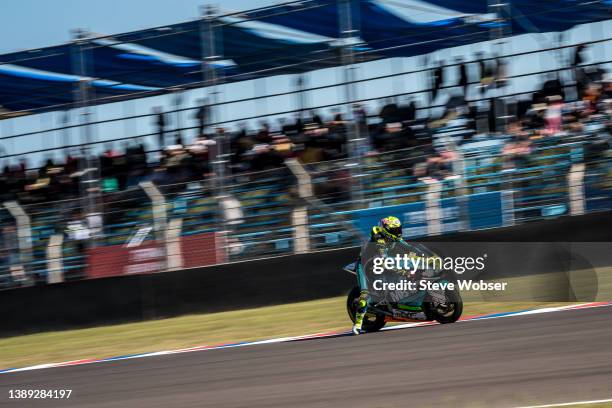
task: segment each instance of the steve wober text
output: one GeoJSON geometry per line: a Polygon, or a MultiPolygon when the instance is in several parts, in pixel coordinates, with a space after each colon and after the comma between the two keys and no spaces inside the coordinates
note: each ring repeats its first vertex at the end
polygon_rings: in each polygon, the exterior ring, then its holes
{"type": "Polygon", "coordinates": [[[402,280],[398,282],[385,282],[381,280],[375,280],[373,283],[373,288],[377,291],[403,291],[432,290],[436,291],[441,290],[447,290],[451,291],[455,290],[456,286],[461,290],[492,291],[502,291],[506,290],[507,282],[486,282],[482,280],[475,281],[471,280],[458,280],[456,283],[452,282],[435,282],[427,280],[412,281],[406,280],[402,280]]]}

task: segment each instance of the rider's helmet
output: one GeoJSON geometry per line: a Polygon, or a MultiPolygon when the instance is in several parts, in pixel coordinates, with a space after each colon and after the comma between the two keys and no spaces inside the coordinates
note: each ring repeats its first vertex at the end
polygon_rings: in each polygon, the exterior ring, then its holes
{"type": "Polygon", "coordinates": [[[396,217],[391,216],[380,219],[379,226],[382,231],[381,231],[386,238],[396,241],[402,238],[402,228],[401,221],[396,217]]]}

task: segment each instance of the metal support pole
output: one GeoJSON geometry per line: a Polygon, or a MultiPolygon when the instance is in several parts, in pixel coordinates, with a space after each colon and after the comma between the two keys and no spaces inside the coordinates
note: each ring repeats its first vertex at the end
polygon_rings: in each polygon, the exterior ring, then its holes
{"type": "Polygon", "coordinates": [[[216,252],[218,262],[224,261],[230,258],[231,253],[234,248],[241,248],[242,244],[237,240],[232,238],[232,234],[240,224],[244,223],[244,213],[240,201],[234,196],[228,194],[215,197],[218,203],[218,208],[222,222],[215,234],[216,252]]]}
{"type": "Polygon", "coordinates": [[[21,271],[18,275],[22,275],[26,282],[29,283],[30,279],[27,275],[27,271],[32,260],[32,245],[31,224],[30,217],[16,201],[4,202],[4,206],[11,215],[16,220],[19,256],[21,264],[21,271]]]}
{"type": "Polygon", "coordinates": [[[501,192],[502,206],[502,217],[504,226],[511,226],[515,224],[514,205],[514,190],[504,190],[501,192]]]}
{"type": "Polygon", "coordinates": [[[455,190],[459,209],[460,226],[460,230],[467,230],[469,223],[469,212],[467,208],[467,204],[466,197],[468,193],[466,178],[466,164],[464,155],[451,138],[448,138],[447,144],[447,148],[455,154],[456,158],[452,164],[452,169],[456,179],[453,180],[455,190]]]}
{"type": "Polygon", "coordinates": [[[362,165],[361,161],[363,140],[359,123],[356,122],[356,118],[354,114],[353,104],[357,97],[355,80],[354,53],[355,40],[359,37],[359,30],[354,27],[353,20],[353,0],[338,0],[338,9],[341,46],[341,62],[344,70],[346,119],[349,121],[348,130],[348,155],[351,160],[351,192],[353,201],[356,202],[363,200],[363,189],[361,177],[361,169],[362,165]]]}
{"type": "Polygon", "coordinates": [[[54,234],[49,239],[46,252],[47,258],[47,283],[51,284],[54,283],[59,283],[64,281],[63,270],[63,261],[62,256],[63,240],[64,238],[63,234],[54,234]]]}
{"type": "Polygon", "coordinates": [[[69,110],[65,110],[67,111],[62,112],[60,121],[61,125],[59,126],[64,128],[60,130],[61,136],[61,141],[60,143],[64,149],[64,153],[67,157],[69,153],[70,153],[68,147],[71,143],[70,130],[68,127],[70,120],[70,115],[69,110]]]}
{"type": "Polygon", "coordinates": [[[298,183],[298,190],[301,203],[293,208],[292,215],[293,236],[294,246],[294,253],[305,253],[310,251],[310,242],[308,218],[308,208],[306,204],[308,199],[313,196],[312,182],[310,175],[296,159],[289,159],[284,162],[297,179],[298,183]]]}
{"type": "MultiPolygon", "coordinates": [[[[496,16],[495,20],[496,24],[491,27],[490,34],[490,38],[500,50],[500,55],[497,55],[496,62],[502,62],[504,57],[504,52],[503,48],[504,38],[510,34],[512,19],[508,19],[510,16],[510,5],[509,1],[502,2],[502,0],[488,0],[488,11],[496,16]]],[[[505,133],[508,122],[508,110],[506,102],[502,96],[502,92],[498,86],[499,84],[497,76],[498,72],[495,72],[495,88],[496,102],[498,98],[502,108],[502,112],[496,112],[496,116],[495,120],[497,132],[501,126],[501,133],[505,133]]],[[[495,109],[496,103],[493,104],[495,109]]]]}
{"type": "MultiPolygon", "coordinates": [[[[81,77],[78,86],[75,90],[74,99],[74,104],[76,108],[81,110],[82,141],[86,142],[82,145],[81,153],[83,156],[80,170],[82,174],[80,187],[82,202],[81,206],[86,214],[87,219],[94,217],[101,220],[101,217],[96,217],[98,215],[97,207],[100,191],[100,174],[99,167],[92,148],[94,142],[91,127],[91,119],[92,113],[90,107],[91,78],[88,77],[87,60],[87,35],[85,31],[77,28],[73,33],[74,39],[74,52],[72,60],[73,72],[81,77]]],[[[95,241],[96,235],[93,235],[91,240],[88,240],[89,245],[95,246],[95,241]]]]}
{"type": "MultiPolygon", "coordinates": [[[[212,5],[208,5],[203,8],[200,29],[202,60],[202,70],[204,85],[208,90],[208,99],[210,103],[210,107],[209,111],[211,123],[216,123],[221,121],[219,111],[219,95],[218,86],[219,80],[216,69],[215,62],[220,60],[221,50],[218,49],[217,44],[221,43],[218,38],[221,30],[217,29],[216,9],[212,5]]],[[[227,142],[225,133],[220,133],[216,135],[216,154],[212,163],[215,176],[215,185],[218,195],[224,195],[225,189],[225,179],[228,153],[226,151],[225,146],[227,142]]]]}
{"type": "MultiPolygon", "coordinates": [[[[404,60],[401,57],[391,58],[389,60],[391,71],[394,76],[392,86],[394,94],[399,95],[406,92],[405,91],[403,78],[400,74],[404,71],[404,60]]],[[[399,105],[402,101],[397,98],[395,102],[399,105]]]]}
{"type": "Polygon", "coordinates": [[[173,102],[175,110],[175,140],[172,144],[178,144],[179,141],[182,141],[181,124],[181,107],[183,100],[183,94],[181,88],[178,87],[173,90],[172,98],[173,96],[173,102]]]}
{"type": "Polygon", "coordinates": [[[426,208],[427,232],[428,235],[438,235],[442,233],[442,210],[440,204],[442,185],[440,181],[434,180],[428,186],[428,190],[426,194],[426,208]]]}
{"type": "Polygon", "coordinates": [[[150,181],[143,182],[140,182],[139,185],[147,195],[151,201],[155,235],[157,241],[160,246],[163,261],[161,262],[162,266],[161,271],[165,271],[168,266],[168,261],[167,256],[170,251],[168,251],[168,246],[173,243],[167,239],[167,224],[166,203],[166,199],[157,187],[150,181]]]}
{"type": "Polygon", "coordinates": [[[313,189],[311,177],[309,173],[305,170],[301,163],[297,160],[292,158],[285,160],[285,163],[292,173],[296,178],[298,182],[298,193],[300,197],[305,199],[313,196],[313,189]]]}
{"type": "MultiPolygon", "coordinates": [[[[259,96],[259,95],[263,96],[267,94],[267,90],[266,83],[267,78],[265,76],[263,77],[254,79],[253,81],[254,95],[259,96]]],[[[267,104],[267,98],[263,98],[258,101],[255,108],[256,110],[255,115],[265,117],[269,112],[267,104]]]]}
{"type": "Polygon", "coordinates": [[[168,271],[172,271],[181,269],[184,263],[183,261],[181,241],[180,235],[182,228],[182,219],[178,218],[169,221],[167,227],[165,238],[166,246],[167,268],[168,271]]]}
{"type": "Polygon", "coordinates": [[[567,177],[568,181],[570,215],[581,215],[585,213],[586,203],[585,198],[584,185],[585,163],[574,163],[571,167],[567,177]]]}
{"type": "Polygon", "coordinates": [[[292,214],[293,235],[294,247],[294,253],[298,254],[310,252],[309,232],[308,217],[308,211],[306,206],[298,206],[293,209],[292,214]]]}

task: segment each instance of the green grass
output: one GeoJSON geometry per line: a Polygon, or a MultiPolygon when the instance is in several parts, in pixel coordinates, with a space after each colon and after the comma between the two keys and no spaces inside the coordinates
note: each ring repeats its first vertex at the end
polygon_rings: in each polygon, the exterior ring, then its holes
{"type": "MultiPolygon", "coordinates": [[[[201,314],[151,321],[74,330],[48,332],[0,339],[0,369],[89,358],[102,358],[120,355],[174,349],[195,346],[315,333],[324,331],[349,330],[351,324],[345,309],[345,296],[328,299],[253,309],[209,314],[201,314]]],[[[464,308],[464,316],[496,312],[520,310],[538,306],[551,306],[551,303],[503,302],[467,302],[464,308]]]]}

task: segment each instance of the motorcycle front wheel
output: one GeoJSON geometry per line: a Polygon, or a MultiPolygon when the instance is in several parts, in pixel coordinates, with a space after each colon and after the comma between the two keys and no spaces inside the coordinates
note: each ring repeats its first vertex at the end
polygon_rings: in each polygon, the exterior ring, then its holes
{"type": "MultiPolygon", "coordinates": [[[[366,332],[374,332],[378,331],[384,327],[386,323],[384,315],[376,315],[375,317],[368,314],[365,315],[362,325],[362,330],[366,332]]],[[[347,297],[347,311],[352,322],[355,323],[355,317],[358,306],[360,291],[359,287],[355,286],[349,293],[347,297]]]]}

